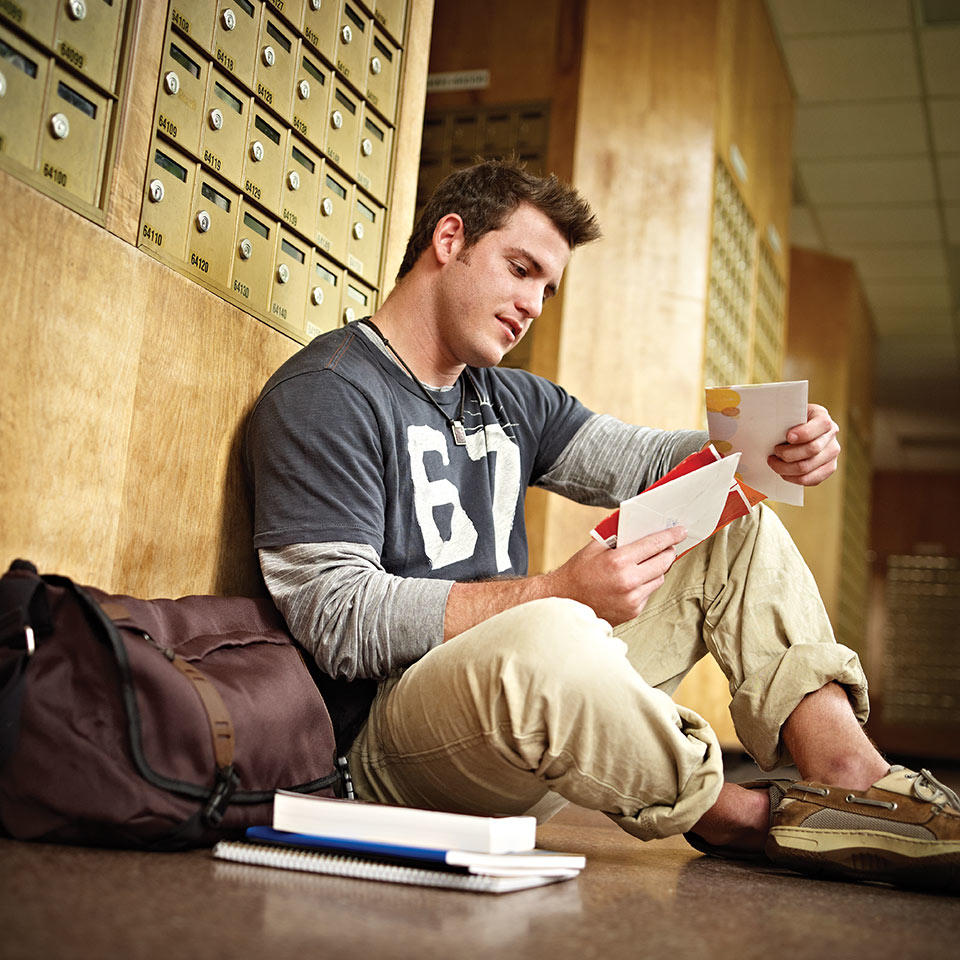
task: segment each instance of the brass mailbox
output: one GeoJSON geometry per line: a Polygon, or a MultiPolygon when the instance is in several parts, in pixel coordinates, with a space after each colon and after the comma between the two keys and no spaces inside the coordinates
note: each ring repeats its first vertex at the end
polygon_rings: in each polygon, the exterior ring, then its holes
{"type": "Polygon", "coordinates": [[[30,36],[48,48],[53,48],[58,7],[60,6],[59,0],[3,0],[0,7],[7,18],[30,36]]]}
{"type": "Polygon", "coordinates": [[[170,0],[170,23],[183,34],[190,37],[201,48],[212,53],[212,43],[213,27],[216,15],[216,4],[210,0],[170,0]]]}
{"type": "Polygon", "coordinates": [[[52,185],[52,192],[63,190],[84,201],[94,205],[98,203],[111,102],[78,79],[58,67],[52,66],[41,128],[39,170],[52,185]]]}
{"type": "Polygon", "coordinates": [[[340,322],[339,314],[344,275],[343,269],[332,260],[319,251],[313,250],[312,269],[309,276],[305,317],[305,331],[308,339],[312,339],[321,333],[337,328],[340,322]]]}
{"type": "Polygon", "coordinates": [[[353,203],[348,246],[347,265],[349,269],[373,284],[377,283],[383,234],[384,209],[355,190],[353,203]]]}
{"type": "Polygon", "coordinates": [[[395,120],[401,52],[379,27],[374,26],[367,58],[366,79],[366,100],[392,124],[395,120]]]}
{"type": "Polygon", "coordinates": [[[247,86],[252,86],[260,20],[260,5],[247,0],[218,0],[213,39],[213,53],[218,63],[247,86]]]}
{"type": "Polygon", "coordinates": [[[268,311],[274,265],[278,224],[241,198],[236,241],[234,246],[231,288],[234,298],[255,313],[265,315],[268,311]]]}
{"type": "Polygon", "coordinates": [[[148,166],[144,200],[141,210],[139,245],[160,254],[166,259],[180,264],[185,258],[187,236],[191,213],[197,165],[174,147],[154,138],[148,166]]]}
{"type": "Polygon", "coordinates": [[[337,30],[335,63],[337,72],[347,79],[358,88],[363,88],[371,22],[360,7],[352,0],[344,0],[337,30]]]}
{"type": "Polygon", "coordinates": [[[330,117],[327,128],[326,155],[351,178],[355,175],[360,123],[360,99],[341,82],[334,79],[329,107],[330,117]]]}
{"type": "Polygon", "coordinates": [[[50,62],[44,54],[30,46],[23,40],[0,28],[0,121],[0,153],[29,170],[35,169],[48,71],[50,62]]]}
{"type": "Polygon", "coordinates": [[[211,68],[203,112],[199,153],[202,163],[238,187],[241,187],[250,103],[250,97],[239,86],[218,70],[211,68]]]}
{"type": "Polygon", "coordinates": [[[296,30],[300,31],[302,24],[304,0],[264,0],[264,4],[270,6],[278,13],[296,30]]]}
{"type": "Polygon", "coordinates": [[[237,229],[239,202],[238,194],[228,188],[203,169],[199,167],[187,233],[187,251],[185,261],[187,272],[216,289],[225,290],[229,289],[233,258],[233,250],[237,229]]]}
{"type": "Polygon", "coordinates": [[[318,59],[309,54],[307,46],[302,43],[300,48],[299,65],[295,74],[292,100],[291,117],[293,128],[321,152],[325,151],[329,99],[332,83],[329,69],[322,65],[318,59]]]}
{"type": "Polygon", "coordinates": [[[281,185],[286,158],[287,128],[283,127],[263,108],[254,101],[250,113],[244,160],[243,191],[255,200],[263,204],[274,213],[279,214],[281,185]]]}
{"type": "Polygon", "coordinates": [[[282,323],[295,333],[303,334],[307,286],[309,276],[311,248],[298,238],[281,227],[278,232],[275,266],[271,291],[270,314],[273,319],[282,323]]]}
{"type": "Polygon", "coordinates": [[[255,67],[254,88],[257,97],[283,117],[289,117],[294,75],[297,64],[298,42],[293,32],[268,9],[264,8],[262,15],[255,67]]]}
{"type": "Polygon", "coordinates": [[[304,0],[304,8],[302,26],[302,33],[307,42],[332,65],[335,61],[337,42],[337,29],[343,0],[304,0]]]}
{"type": "Polygon", "coordinates": [[[376,0],[374,14],[375,18],[398,44],[402,44],[406,15],[406,6],[407,0],[376,0]]]}
{"type": "Polygon", "coordinates": [[[281,219],[306,237],[313,238],[318,210],[318,202],[322,171],[322,159],[291,135],[288,142],[286,167],[284,171],[281,192],[281,219]]]}
{"type": "Polygon", "coordinates": [[[125,6],[125,0],[66,0],[60,4],[56,25],[54,49],[62,59],[84,75],[107,90],[114,89],[120,26],[125,6]]]}
{"type": "Polygon", "coordinates": [[[322,250],[342,263],[346,262],[347,244],[347,237],[350,221],[353,186],[336,170],[324,161],[320,187],[320,197],[316,227],[316,243],[322,250]]]}
{"type": "Polygon", "coordinates": [[[364,105],[363,116],[357,163],[357,182],[378,200],[385,203],[388,188],[390,155],[392,144],[393,130],[364,105]]]}
{"type": "Polygon", "coordinates": [[[159,131],[191,153],[197,154],[199,150],[203,112],[209,66],[209,61],[203,59],[175,34],[168,32],[161,63],[156,109],[155,130],[159,131]]]}
{"type": "Polygon", "coordinates": [[[375,311],[375,291],[362,281],[351,276],[345,275],[340,304],[341,323],[346,324],[370,315],[375,311]]]}

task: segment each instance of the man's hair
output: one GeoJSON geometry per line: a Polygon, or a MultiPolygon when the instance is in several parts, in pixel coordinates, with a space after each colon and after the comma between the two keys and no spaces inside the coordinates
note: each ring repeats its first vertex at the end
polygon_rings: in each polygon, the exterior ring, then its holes
{"type": "Polygon", "coordinates": [[[404,277],[431,243],[437,222],[450,213],[458,214],[463,222],[466,251],[486,233],[500,229],[521,203],[528,203],[548,217],[572,249],[601,236],[597,218],[586,201],[572,188],[564,184],[554,175],[539,177],[526,172],[521,165],[513,161],[490,160],[453,172],[441,181],[420,214],[408,243],[397,279],[404,277]]]}

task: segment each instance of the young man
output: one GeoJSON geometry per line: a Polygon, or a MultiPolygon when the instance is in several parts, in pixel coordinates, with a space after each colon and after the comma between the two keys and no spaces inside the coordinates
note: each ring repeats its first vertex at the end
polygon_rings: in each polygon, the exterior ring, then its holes
{"type": "MultiPolygon", "coordinates": [[[[592,413],[558,386],[524,372],[497,368],[556,291],[573,248],[600,235],[590,208],[572,189],[501,163],[484,163],[446,178],[418,221],[393,291],[372,319],[323,335],[283,365],[268,383],[250,419],[246,454],[256,493],[255,542],[268,588],[292,630],[330,678],[376,682],[326,691],[362,799],[483,814],[551,813],[567,800],[605,812],[643,840],[683,832],[697,848],[720,855],[766,855],[790,866],[907,882],[952,881],[960,861],[960,801],[930,776],[888,766],[860,729],[868,711],[865,679],[855,653],[836,643],[812,577],[775,515],[761,506],[676,561],[683,530],[666,530],[614,551],[591,541],[555,571],[528,577],[522,501],[532,483],[586,503],[613,506],[651,483],[706,441],[702,432],[643,429],[592,413]],[[683,675],[709,651],[730,679],[731,709],[742,743],[765,770],[793,760],[804,782],[725,785],[716,735],[697,714],[669,699],[683,675]]],[[[806,423],[795,426],[770,458],[775,470],[801,485],[817,484],[834,472],[839,449],[835,425],[824,408],[811,405],[806,423]]]]}

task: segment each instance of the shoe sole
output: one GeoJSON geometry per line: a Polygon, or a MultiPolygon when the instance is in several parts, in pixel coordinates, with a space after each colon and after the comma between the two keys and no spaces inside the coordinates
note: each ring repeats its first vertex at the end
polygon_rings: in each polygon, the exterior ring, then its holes
{"type": "Polygon", "coordinates": [[[776,827],[771,830],[765,851],[772,862],[800,871],[862,881],[869,880],[941,890],[960,891],[960,842],[916,839],[881,832],[810,829],[799,827],[776,827]]]}

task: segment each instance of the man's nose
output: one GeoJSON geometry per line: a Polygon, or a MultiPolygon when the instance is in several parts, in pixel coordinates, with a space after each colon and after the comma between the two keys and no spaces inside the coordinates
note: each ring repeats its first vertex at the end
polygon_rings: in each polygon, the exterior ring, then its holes
{"type": "Polygon", "coordinates": [[[543,305],[543,290],[530,290],[524,292],[519,299],[516,306],[531,320],[536,319],[541,314],[543,305]]]}

